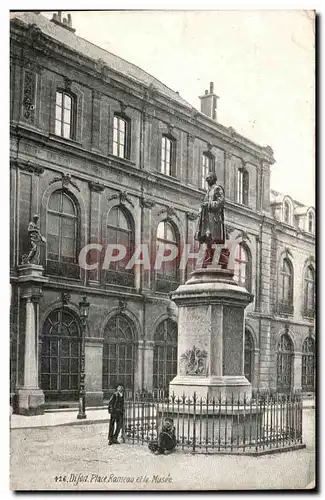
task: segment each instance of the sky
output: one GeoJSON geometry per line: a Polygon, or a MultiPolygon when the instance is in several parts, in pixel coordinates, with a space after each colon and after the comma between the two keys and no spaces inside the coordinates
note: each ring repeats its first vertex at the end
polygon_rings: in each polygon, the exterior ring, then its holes
{"type": "MultiPolygon", "coordinates": [[[[307,205],[315,205],[314,86],[314,27],[312,11],[294,10],[218,10],[200,11],[196,10],[166,11],[127,11],[109,11],[71,12],[73,25],[78,35],[139,66],[177,92],[192,105],[200,110],[198,95],[202,95],[212,80],[218,97],[218,121],[224,125],[231,126],[239,133],[261,145],[270,145],[274,151],[276,162],[271,169],[271,188],[288,194],[307,205]]],[[[52,12],[42,12],[47,17],[52,18],[52,12]]]]}

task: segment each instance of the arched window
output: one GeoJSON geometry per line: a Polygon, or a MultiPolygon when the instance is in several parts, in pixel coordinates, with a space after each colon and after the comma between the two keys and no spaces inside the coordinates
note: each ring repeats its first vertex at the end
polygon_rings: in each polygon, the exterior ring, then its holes
{"type": "Polygon", "coordinates": [[[314,215],[312,211],[309,211],[308,214],[308,232],[312,234],[314,234],[315,230],[315,219],[314,215]]]}
{"type": "Polygon", "coordinates": [[[114,115],[113,126],[113,155],[117,156],[121,158],[130,158],[130,121],[118,115],[114,115]]]}
{"type": "Polygon", "coordinates": [[[283,334],[280,339],[277,350],[277,391],[282,393],[286,393],[290,392],[291,388],[292,373],[293,361],[293,345],[291,340],[288,334],[283,334]]]}
{"type": "Polygon", "coordinates": [[[293,270],[292,265],[288,257],[283,257],[280,269],[279,288],[279,313],[293,314],[293,270]]]}
{"type": "Polygon", "coordinates": [[[109,320],[105,328],[104,334],[103,357],[102,382],[102,389],[104,393],[104,398],[108,398],[110,393],[113,392],[118,384],[122,384],[126,390],[133,391],[134,387],[134,373],[137,348],[135,340],[134,327],[130,320],[122,314],[118,314],[109,320]]]}
{"type": "Polygon", "coordinates": [[[302,352],[302,391],[307,392],[314,392],[315,388],[315,345],[314,340],[310,335],[303,341],[302,352]]]}
{"type": "Polygon", "coordinates": [[[178,281],[178,236],[173,224],[166,220],[158,223],[157,234],[156,257],[157,268],[156,271],[156,285],[158,290],[168,292],[177,287],[178,281]],[[170,260],[159,263],[159,255],[170,255],[175,257],[170,260]]]}
{"type": "Polygon", "coordinates": [[[244,355],[244,374],[247,379],[252,383],[253,378],[254,360],[254,344],[252,336],[249,330],[246,327],[245,332],[244,355]]]}
{"type": "Polygon", "coordinates": [[[236,254],[234,266],[234,277],[235,281],[237,281],[239,285],[245,287],[249,292],[251,289],[251,260],[250,253],[247,247],[244,243],[239,243],[236,247],[236,254]]]}
{"type": "Polygon", "coordinates": [[[206,185],[206,178],[209,172],[215,172],[215,159],[213,155],[209,153],[204,153],[202,154],[201,165],[201,180],[200,187],[201,189],[205,189],[206,185]]]}
{"type": "Polygon", "coordinates": [[[161,145],[161,173],[171,176],[176,176],[176,141],[172,138],[166,135],[163,135],[161,145]]]}
{"type": "Polygon", "coordinates": [[[166,319],[158,325],[155,333],[154,340],[153,376],[153,389],[162,389],[168,391],[170,381],[177,375],[177,341],[178,335],[176,323],[170,319],[166,319]]]}
{"type": "Polygon", "coordinates": [[[304,309],[304,316],[313,316],[315,307],[315,273],[314,269],[311,265],[306,268],[304,280],[304,296],[305,300],[304,309]]]}
{"type": "Polygon", "coordinates": [[[239,168],[237,171],[237,203],[248,205],[249,189],[249,175],[247,170],[243,168],[239,168]]]}
{"type": "Polygon", "coordinates": [[[67,275],[77,277],[79,276],[79,271],[77,263],[78,246],[79,220],[77,205],[71,195],[62,190],[53,193],[50,197],[47,209],[47,269],[50,274],[67,275]]]}
{"type": "Polygon", "coordinates": [[[41,339],[41,389],[43,389],[47,401],[52,401],[67,400],[74,401],[78,399],[79,389],[80,365],[80,355],[81,337],[79,321],[70,311],[63,309],[59,309],[51,312],[47,317],[42,328],[41,339]]]}
{"type": "Polygon", "coordinates": [[[291,207],[289,201],[284,201],[283,207],[283,211],[284,217],[283,215],[284,221],[285,223],[290,224],[291,224],[291,207]]]}
{"type": "Polygon", "coordinates": [[[68,139],[73,139],[74,135],[74,116],[75,112],[74,107],[75,100],[73,96],[63,91],[56,91],[56,103],[55,126],[55,134],[68,139]]]}
{"type": "Polygon", "coordinates": [[[107,279],[111,282],[118,283],[127,286],[133,286],[133,277],[134,271],[133,267],[126,269],[128,263],[134,252],[134,226],[131,216],[123,209],[119,207],[113,207],[110,211],[107,218],[107,244],[114,245],[120,245],[124,248],[126,248],[126,253],[124,258],[110,263],[109,271],[107,269],[107,279]]]}

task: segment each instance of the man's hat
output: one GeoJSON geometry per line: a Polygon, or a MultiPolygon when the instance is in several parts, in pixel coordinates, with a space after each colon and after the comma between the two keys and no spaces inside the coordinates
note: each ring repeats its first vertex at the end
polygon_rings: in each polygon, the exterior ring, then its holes
{"type": "Polygon", "coordinates": [[[167,417],[163,420],[166,422],[168,422],[172,424],[173,423],[173,419],[168,417],[167,417]]]}

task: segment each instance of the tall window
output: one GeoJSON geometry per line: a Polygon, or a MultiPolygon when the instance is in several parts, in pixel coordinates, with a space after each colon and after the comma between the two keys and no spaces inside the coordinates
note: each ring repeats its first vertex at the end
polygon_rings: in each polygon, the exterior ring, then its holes
{"type": "Polygon", "coordinates": [[[279,292],[279,300],[280,312],[289,313],[293,313],[293,270],[291,262],[288,258],[283,258],[280,269],[279,292]]]}
{"type": "Polygon", "coordinates": [[[129,136],[129,122],[125,119],[115,114],[113,125],[113,155],[117,156],[121,158],[129,158],[129,143],[130,145],[129,136]]]}
{"type": "Polygon", "coordinates": [[[239,243],[236,247],[236,254],[234,266],[234,278],[238,283],[239,285],[244,287],[250,291],[251,289],[251,260],[249,251],[247,247],[243,243],[239,243]]]}
{"type": "Polygon", "coordinates": [[[305,272],[305,281],[304,279],[305,289],[304,293],[305,299],[305,311],[304,311],[306,315],[313,315],[315,306],[315,274],[314,270],[312,266],[308,266],[305,272]]]}
{"type": "Polygon", "coordinates": [[[292,342],[288,334],[283,334],[278,344],[277,355],[277,390],[282,393],[286,393],[290,392],[291,388],[292,371],[293,363],[293,347],[292,342]]]}
{"type": "Polygon", "coordinates": [[[70,311],[60,309],[51,312],[46,319],[43,326],[41,337],[42,342],[41,346],[41,387],[44,391],[45,395],[47,401],[64,400],[77,400],[79,389],[80,365],[80,353],[81,339],[79,322],[76,318],[70,311]]]}
{"type": "Polygon", "coordinates": [[[177,247],[178,239],[173,225],[168,221],[163,221],[159,223],[157,230],[157,240],[156,255],[169,255],[174,252],[175,257],[168,261],[162,262],[160,266],[157,265],[157,286],[163,292],[166,286],[166,291],[170,291],[169,286],[173,287],[177,282],[178,276],[178,260],[177,253],[178,249],[177,247]]]}
{"type": "Polygon", "coordinates": [[[153,375],[153,389],[161,389],[168,390],[170,381],[177,375],[177,324],[170,319],[166,319],[158,325],[154,338],[154,342],[153,375]]]}
{"type": "Polygon", "coordinates": [[[206,185],[206,178],[209,172],[215,171],[215,160],[212,154],[204,153],[202,154],[201,163],[201,181],[200,185],[201,189],[205,189],[206,185]]]}
{"type": "Polygon", "coordinates": [[[244,373],[245,377],[250,381],[248,382],[252,382],[253,375],[254,353],[254,345],[253,341],[252,336],[248,329],[245,329],[245,334],[244,355],[244,373]]]}
{"type": "Polygon", "coordinates": [[[314,215],[312,211],[309,211],[308,214],[308,232],[313,234],[315,231],[315,220],[314,215]]]}
{"type": "Polygon", "coordinates": [[[249,180],[249,176],[248,171],[242,168],[239,168],[237,171],[237,203],[248,205],[249,180]]]}
{"type": "Polygon", "coordinates": [[[315,388],[315,345],[314,340],[310,335],[303,341],[302,352],[302,390],[305,392],[314,392],[315,388]]]}
{"type": "Polygon", "coordinates": [[[77,272],[77,251],[78,229],[78,212],[76,204],[70,195],[63,191],[56,191],[51,196],[49,200],[47,212],[47,262],[50,267],[50,271],[61,274],[77,272]],[[55,266],[54,262],[58,263],[58,266],[55,266]]]}
{"type": "MultiPolygon", "coordinates": [[[[114,276],[118,281],[122,279],[121,284],[124,284],[123,280],[127,280],[126,285],[132,286],[133,282],[132,280],[133,268],[126,270],[126,266],[133,254],[134,244],[134,236],[133,225],[131,221],[131,217],[119,207],[113,207],[108,214],[107,223],[107,243],[111,245],[122,245],[126,250],[126,254],[124,258],[110,263],[109,271],[114,271],[129,275],[129,279],[127,276],[114,276]]],[[[108,280],[115,282],[114,277],[111,272],[108,275],[108,280]]]]}
{"type": "Polygon", "coordinates": [[[56,91],[56,103],[55,126],[55,134],[68,139],[73,138],[74,132],[73,127],[74,115],[74,100],[72,96],[62,91],[56,91]]]}
{"type": "Polygon", "coordinates": [[[286,202],[285,200],[283,209],[284,211],[284,222],[288,224],[292,223],[291,222],[291,209],[290,204],[287,200],[286,202]]]}
{"type": "Polygon", "coordinates": [[[134,371],[137,347],[136,345],[133,325],[127,317],[120,313],[109,320],[104,331],[103,359],[102,380],[102,386],[105,398],[109,397],[109,394],[114,391],[118,384],[122,384],[126,390],[134,391],[134,371]]]}
{"type": "Polygon", "coordinates": [[[161,173],[171,176],[176,176],[176,147],[175,140],[167,136],[162,136],[161,149],[161,173]]]}

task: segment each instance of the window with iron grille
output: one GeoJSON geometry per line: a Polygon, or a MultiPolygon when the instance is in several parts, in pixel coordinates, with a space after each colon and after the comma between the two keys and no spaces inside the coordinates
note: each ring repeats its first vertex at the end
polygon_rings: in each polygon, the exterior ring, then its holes
{"type": "Polygon", "coordinates": [[[70,194],[62,190],[53,192],[49,200],[47,210],[47,271],[51,274],[67,275],[73,277],[79,277],[79,269],[77,257],[78,251],[79,217],[79,212],[77,204],[70,194]]]}
{"type": "Polygon", "coordinates": [[[69,139],[74,139],[75,105],[75,98],[70,94],[63,91],[56,91],[56,100],[55,123],[55,134],[62,137],[69,139]]]}
{"type": "Polygon", "coordinates": [[[215,161],[214,156],[208,153],[203,153],[201,159],[201,179],[200,188],[205,190],[206,186],[206,179],[207,175],[211,172],[215,172],[215,161]]]}
{"type": "Polygon", "coordinates": [[[178,336],[176,323],[170,319],[166,319],[158,325],[155,333],[154,340],[153,377],[153,389],[163,389],[168,391],[170,381],[177,375],[177,340],[178,336]]]}
{"type": "MultiPolygon", "coordinates": [[[[178,244],[179,240],[175,229],[172,223],[166,220],[158,223],[157,233],[156,252],[164,252],[164,255],[168,255],[174,251],[177,255],[178,249],[178,244]]],[[[156,268],[156,276],[157,280],[156,285],[157,289],[164,291],[170,291],[169,288],[174,289],[173,287],[178,284],[179,273],[178,266],[179,258],[178,260],[178,255],[170,261],[163,261],[157,270],[156,268]]]]}
{"type": "Polygon", "coordinates": [[[280,269],[279,284],[279,313],[293,314],[293,268],[291,263],[289,259],[285,257],[282,260],[280,269]]]}
{"type": "Polygon", "coordinates": [[[309,317],[314,315],[315,303],[315,272],[313,266],[308,266],[305,272],[304,287],[304,315],[309,317]]]}
{"type": "Polygon", "coordinates": [[[46,400],[50,401],[59,400],[77,400],[79,392],[81,332],[78,319],[68,310],[59,309],[51,312],[47,317],[43,325],[41,337],[42,342],[41,347],[41,387],[45,394],[46,400]]]}
{"type": "Polygon", "coordinates": [[[176,177],[176,142],[173,138],[163,135],[161,143],[161,173],[166,175],[176,177]]]}
{"type": "Polygon", "coordinates": [[[249,291],[251,291],[251,258],[250,251],[244,243],[239,243],[236,247],[236,254],[234,266],[234,277],[235,281],[237,281],[239,285],[245,287],[249,291]]]}
{"type": "Polygon", "coordinates": [[[123,158],[130,159],[130,124],[129,120],[118,115],[114,115],[113,126],[113,155],[123,158]]]}
{"type": "Polygon", "coordinates": [[[134,224],[131,216],[124,208],[118,207],[113,207],[110,211],[107,218],[107,244],[114,245],[122,245],[123,248],[126,248],[126,254],[124,258],[110,263],[109,271],[107,269],[107,278],[110,282],[119,283],[128,286],[133,286],[133,281],[134,271],[133,267],[126,269],[128,263],[134,252],[134,224]]]}
{"type": "Polygon", "coordinates": [[[314,340],[310,335],[303,341],[302,352],[302,390],[305,392],[314,392],[315,388],[315,344],[314,340]]]}
{"type": "Polygon", "coordinates": [[[254,345],[252,336],[248,329],[245,329],[245,333],[244,354],[244,374],[248,381],[252,383],[253,376],[254,356],[254,345]]]}
{"type": "Polygon", "coordinates": [[[114,392],[118,384],[123,385],[126,391],[133,391],[134,387],[134,377],[135,361],[137,353],[137,346],[135,339],[134,327],[131,321],[123,314],[118,314],[109,320],[105,328],[104,335],[103,356],[102,387],[105,399],[109,397],[110,393],[114,392]]]}
{"type": "Polygon", "coordinates": [[[287,393],[291,391],[292,381],[293,355],[293,345],[291,339],[288,334],[283,334],[280,339],[277,349],[277,391],[281,393],[287,393]]]}

